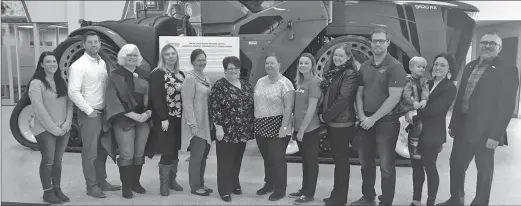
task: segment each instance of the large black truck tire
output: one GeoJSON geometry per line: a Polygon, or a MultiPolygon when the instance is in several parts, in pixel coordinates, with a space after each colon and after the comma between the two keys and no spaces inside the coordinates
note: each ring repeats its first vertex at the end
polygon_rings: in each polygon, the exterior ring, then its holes
{"type": "MultiPolygon", "coordinates": [[[[18,102],[13,111],[10,118],[10,129],[15,139],[22,145],[34,150],[38,150],[38,146],[34,134],[30,131],[29,122],[34,115],[29,97],[28,96],[27,91],[18,102]]],[[[68,69],[71,64],[84,54],[84,48],[82,43],[83,37],[81,35],[70,37],[58,45],[54,52],[58,61],[59,67],[65,80],[67,81],[68,69]]],[[[110,40],[102,39],[102,46],[99,53],[100,57],[105,61],[109,72],[113,69],[117,60],[117,53],[120,49],[110,43],[110,40]]],[[[79,111],[74,105],[74,114],[72,127],[70,131],[70,139],[66,151],[71,152],[81,152],[82,144],[77,119],[77,112],[79,111]]]]}
{"type": "MultiPolygon", "coordinates": [[[[355,63],[359,68],[362,63],[370,59],[373,55],[369,40],[361,36],[348,35],[332,38],[326,43],[316,52],[315,57],[317,61],[317,69],[321,76],[324,72],[327,61],[331,58],[335,48],[342,44],[348,44],[356,61],[355,63]]],[[[318,145],[319,156],[323,158],[332,158],[331,149],[331,144],[327,135],[327,131],[324,125],[319,134],[319,147],[318,145]]],[[[409,158],[409,154],[407,146],[407,134],[402,126],[400,126],[400,130],[398,138],[397,145],[395,150],[398,156],[407,159],[409,158]]],[[[355,136],[350,144],[351,150],[351,157],[358,157],[357,147],[358,149],[358,142],[361,137],[356,132],[355,136]]],[[[286,151],[286,155],[298,154],[298,148],[295,141],[291,141],[286,151]]],[[[401,125],[403,125],[403,118],[400,119],[401,125]]],[[[354,126],[358,128],[358,125],[354,126]]]]}

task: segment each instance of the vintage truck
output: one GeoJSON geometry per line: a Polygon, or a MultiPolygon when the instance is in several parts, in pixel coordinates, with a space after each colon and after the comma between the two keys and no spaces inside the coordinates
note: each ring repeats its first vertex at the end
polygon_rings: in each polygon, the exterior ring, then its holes
{"type": "MultiPolygon", "coordinates": [[[[158,36],[198,35],[207,36],[232,36],[240,38],[240,58],[242,62],[241,78],[247,79],[253,84],[264,75],[264,58],[268,53],[275,52],[280,55],[282,66],[281,71],[291,79],[295,78],[297,58],[302,52],[309,52],[315,55],[319,72],[323,70],[325,64],[331,56],[332,48],[340,44],[349,44],[358,63],[368,60],[372,54],[369,41],[371,30],[382,27],[393,33],[389,50],[390,54],[402,62],[408,73],[408,60],[414,56],[423,56],[428,60],[430,68],[434,56],[441,52],[450,52],[456,57],[458,69],[464,65],[475,27],[478,9],[471,5],[457,1],[360,1],[334,0],[332,1],[154,1],[158,4],[163,4],[164,11],[157,15],[148,15],[143,17],[93,23],[87,22],[80,28],[70,33],[68,38],[57,46],[55,50],[63,76],[66,78],[68,68],[84,51],[81,41],[82,32],[95,31],[101,36],[102,42],[101,57],[106,61],[109,72],[115,64],[117,53],[120,47],[127,43],[134,43],[139,47],[144,58],[143,67],[150,69],[156,67],[159,51],[158,36]]],[[[11,131],[19,143],[30,148],[37,148],[35,139],[29,129],[28,121],[33,113],[26,93],[18,103],[12,114],[10,121],[11,131]]],[[[329,157],[331,150],[325,129],[320,134],[320,145],[318,149],[322,157],[329,157]]],[[[75,123],[71,135],[68,151],[81,151],[81,140],[75,123]]],[[[396,151],[399,156],[408,158],[405,133],[402,129],[396,151]]],[[[288,146],[287,155],[298,153],[298,148],[293,143],[288,146]]],[[[356,140],[351,145],[356,152],[356,140]]]]}

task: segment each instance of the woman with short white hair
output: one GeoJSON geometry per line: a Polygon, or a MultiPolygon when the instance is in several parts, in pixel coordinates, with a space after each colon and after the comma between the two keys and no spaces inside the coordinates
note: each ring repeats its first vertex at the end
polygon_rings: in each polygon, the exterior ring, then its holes
{"type": "Polygon", "coordinates": [[[151,116],[152,112],[148,107],[149,75],[147,71],[139,67],[142,57],[137,46],[133,44],[125,44],[118,53],[118,61],[115,70],[111,72],[108,79],[106,95],[106,118],[112,130],[119,149],[119,155],[117,162],[120,172],[120,177],[122,184],[122,194],[124,198],[130,199],[133,195],[132,190],[138,193],[142,194],[147,191],[140,185],[139,181],[144,160],[145,147],[148,140],[150,130],[148,120],[151,116]]]}

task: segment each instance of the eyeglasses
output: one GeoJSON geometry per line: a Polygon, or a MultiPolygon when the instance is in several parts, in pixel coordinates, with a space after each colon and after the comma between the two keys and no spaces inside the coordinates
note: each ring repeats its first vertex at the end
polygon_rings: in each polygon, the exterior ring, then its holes
{"type": "Polygon", "coordinates": [[[130,57],[139,57],[139,55],[137,54],[128,54],[125,56],[130,57]]]}
{"type": "Polygon", "coordinates": [[[432,66],[443,67],[448,67],[448,65],[446,64],[440,64],[436,63],[432,66]]]}
{"type": "Polygon", "coordinates": [[[229,71],[230,70],[239,70],[242,68],[238,67],[230,67],[225,69],[229,71]]]}
{"type": "Polygon", "coordinates": [[[383,44],[387,42],[387,40],[381,39],[373,39],[371,40],[373,44],[374,42],[375,44],[378,43],[383,44]]]}
{"type": "Polygon", "coordinates": [[[481,41],[480,44],[486,46],[484,45],[497,46],[498,44],[498,43],[494,41],[481,41]]]}

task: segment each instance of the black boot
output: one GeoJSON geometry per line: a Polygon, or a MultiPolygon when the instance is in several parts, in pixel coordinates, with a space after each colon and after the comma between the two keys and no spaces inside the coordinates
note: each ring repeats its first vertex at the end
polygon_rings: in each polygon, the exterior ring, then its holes
{"type": "Polygon", "coordinates": [[[142,187],[142,186],[140,183],[140,178],[142,170],[143,165],[134,165],[133,168],[133,179],[132,190],[140,194],[142,194],[146,193],[146,189],[142,187]]]}
{"type": "Polygon", "coordinates": [[[63,193],[60,187],[53,187],[53,191],[58,198],[64,202],[70,202],[70,198],[68,197],[64,194],[63,193]]]}
{"type": "Polygon", "coordinates": [[[160,194],[163,196],[169,196],[169,176],[171,172],[171,165],[165,165],[159,164],[159,169],[160,187],[160,194]]]}
{"type": "Polygon", "coordinates": [[[177,183],[176,179],[178,170],[178,166],[179,160],[174,160],[172,166],[171,164],[171,169],[169,177],[170,180],[168,181],[170,182],[169,185],[170,189],[172,189],[176,191],[183,191],[183,187],[182,187],[177,183]]]}
{"type": "Polygon", "coordinates": [[[132,189],[132,179],[133,181],[132,174],[132,165],[128,165],[130,166],[119,166],[120,174],[120,179],[122,183],[122,196],[127,199],[131,199],[133,196],[132,189]]]}
{"type": "Polygon", "coordinates": [[[52,188],[48,188],[50,189],[44,191],[43,198],[44,202],[46,202],[52,204],[61,204],[62,202],[62,200],[57,197],[54,192],[52,188]]]}

